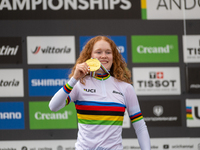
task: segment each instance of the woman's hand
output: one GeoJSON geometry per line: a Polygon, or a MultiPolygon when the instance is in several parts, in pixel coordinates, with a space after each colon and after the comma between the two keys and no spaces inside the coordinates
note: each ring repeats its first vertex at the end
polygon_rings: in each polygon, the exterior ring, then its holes
{"type": "Polygon", "coordinates": [[[88,65],[86,65],[88,64],[84,62],[84,63],[77,64],[75,70],[73,77],[74,78],[77,80],[78,80],[88,74],[90,70],[88,65]]]}

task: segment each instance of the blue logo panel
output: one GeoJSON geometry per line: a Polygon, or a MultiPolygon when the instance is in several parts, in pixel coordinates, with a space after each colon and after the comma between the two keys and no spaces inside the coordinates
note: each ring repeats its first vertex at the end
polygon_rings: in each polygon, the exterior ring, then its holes
{"type": "Polygon", "coordinates": [[[12,129],[25,129],[24,116],[24,103],[22,102],[0,102],[0,129],[4,130],[9,129],[7,130],[12,129]]]}
{"type": "Polygon", "coordinates": [[[52,96],[64,85],[69,81],[68,76],[71,72],[71,69],[30,69],[28,70],[29,86],[29,96],[52,96]]]}
{"type": "MultiPolygon", "coordinates": [[[[127,62],[127,41],[126,36],[109,36],[109,38],[113,40],[117,46],[119,50],[119,51],[122,55],[126,62],[127,62]]],[[[80,52],[81,52],[86,43],[92,38],[95,36],[80,36],[80,52]]]]}

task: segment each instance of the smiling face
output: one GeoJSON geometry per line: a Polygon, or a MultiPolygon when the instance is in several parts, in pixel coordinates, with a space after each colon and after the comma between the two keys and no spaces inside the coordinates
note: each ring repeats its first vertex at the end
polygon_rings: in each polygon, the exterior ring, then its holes
{"type": "MultiPolygon", "coordinates": [[[[94,44],[91,55],[92,58],[97,58],[101,63],[107,70],[111,70],[110,69],[113,63],[113,55],[111,47],[109,43],[103,40],[99,40],[101,41],[98,41],[94,44]]],[[[100,69],[97,71],[95,72],[99,73],[105,73],[100,69]]]]}

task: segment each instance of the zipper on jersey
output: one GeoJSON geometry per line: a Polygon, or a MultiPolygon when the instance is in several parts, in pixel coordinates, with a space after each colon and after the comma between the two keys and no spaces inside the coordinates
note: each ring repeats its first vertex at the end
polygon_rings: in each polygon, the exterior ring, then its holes
{"type": "Polygon", "coordinates": [[[107,96],[106,91],[105,79],[104,81],[102,77],[101,85],[102,91],[102,96],[107,96]]]}

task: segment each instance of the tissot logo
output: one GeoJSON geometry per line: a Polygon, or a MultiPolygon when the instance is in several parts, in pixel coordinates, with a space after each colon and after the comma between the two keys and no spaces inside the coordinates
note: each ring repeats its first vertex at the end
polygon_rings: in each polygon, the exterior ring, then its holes
{"type": "Polygon", "coordinates": [[[43,54],[48,54],[53,53],[57,54],[62,53],[70,53],[71,49],[72,48],[68,48],[66,45],[64,48],[60,48],[52,47],[48,46],[47,48],[41,48],[41,46],[37,46],[34,51],[32,51],[33,54],[37,54],[40,50],[43,54]]]}
{"type": "Polygon", "coordinates": [[[196,63],[200,62],[200,35],[184,35],[183,38],[183,44],[184,58],[184,62],[187,63],[196,63]]]}
{"type": "Polygon", "coordinates": [[[186,111],[187,123],[187,127],[200,127],[200,99],[186,99],[186,111]]]}
{"type": "Polygon", "coordinates": [[[96,89],[85,89],[84,87],[84,91],[92,93],[96,93],[96,89]]]}
{"type": "Polygon", "coordinates": [[[163,79],[164,74],[162,73],[164,72],[151,72],[149,73],[150,79],[163,79]]]}
{"type": "Polygon", "coordinates": [[[176,67],[172,68],[153,68],[149,67],[151,68],[134,68],[132,69],[133,73],[134,88],[135,88],[137,94],[140,95],[162,95],[167,94],[165,95],[174,94],[180,94],[180,77],[179,68],[176,67]]]}
{"type": "Polygon", "coordinates": [[[0,20],[1,19],[6,19],[5,15],[6,16],[11,19],[29,19],[27,18],[34,19],[45,19],[45,17],[47,17],[46,19],[81,19],[79,18],[86,19],[92,19],[96,18],[101,19],[106,18],[104,19],[110,18],[108,19],[123,18],[121,19],[128,18],[135,18],[140,19],[141,15],[140,8],[140,1],[124,0],[54,0],[56,1],[50,0],[38,0],[40,1],[32,0],[20,0],[14,1],[8,0],[4,0],[0,2],[0,11],[4,12],[6,14],[1,16],[0,20]],[[16,14],[12,13],[14,10],[16,14]],[[36,14],[36,15],[32,15],[33,13],[36,14]]]}

